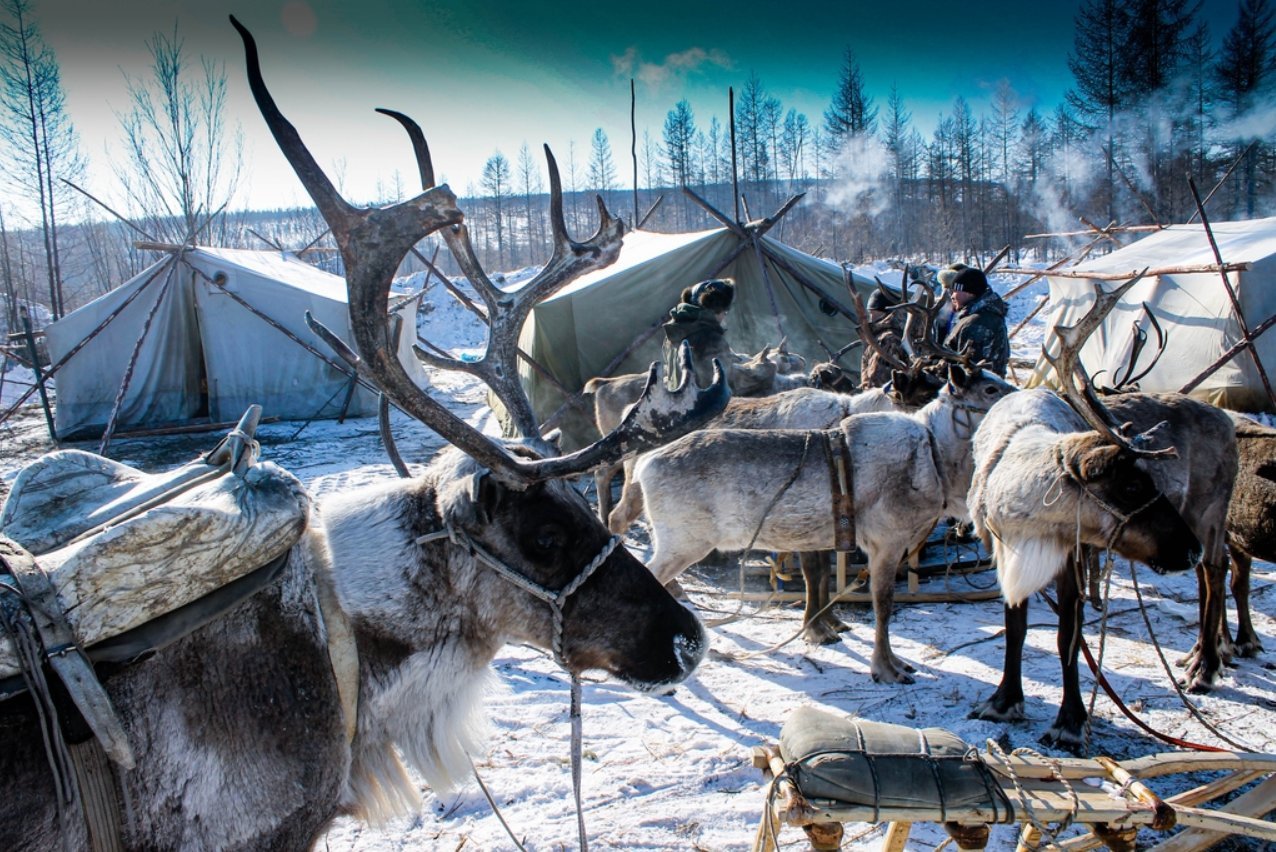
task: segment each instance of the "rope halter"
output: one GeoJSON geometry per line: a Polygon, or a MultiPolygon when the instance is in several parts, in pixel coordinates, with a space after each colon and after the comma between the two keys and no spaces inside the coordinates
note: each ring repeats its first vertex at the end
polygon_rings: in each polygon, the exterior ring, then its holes
{"type": "Polygon", "coordinates": [[[496,572],[501,578],[547,604],[550,608],[552,620],[552,651],[556,662],[565,670],[569,670],[563,652],[564,609],[568,600],[611,555],[623,540],[617,535],[612,535],[596,556],[571,580],[559,590],[551,590],[535,582],[488,551],[472,539],[466,531],[446,523],[442,529],[418,536],[415,540],[418,545],[423,545],[442,539],[447,539],[454,544],[464,548],[481,563],[496,572]]]}
{"type": "Polygon", "coordinates": [[[1088,484],[1082,479],[1068,466],[1063,457],[1062,448],[1056,448],[1055,460],[1060,472],[1060,481],[1065,478],[1073,483],[1098,506],[1117,521],[1117,525],[1109,536],[1107,546],[1109,550],[1133,518],[1152,506],[1163,495],[1158,490],[1145,502],[1129,512],[1124,512],[1107,502],[1090,488],[1088,484]]]}

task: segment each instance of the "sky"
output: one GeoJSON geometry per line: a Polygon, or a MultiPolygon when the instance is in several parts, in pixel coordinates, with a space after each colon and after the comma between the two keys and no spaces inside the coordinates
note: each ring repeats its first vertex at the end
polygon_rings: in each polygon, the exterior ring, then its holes
{"type": "MultiPolygon", "coordinates": [[[[232,209],[308,206],[308,199],[272,141],[247,91],[241,46],[226,17],[233,12],[257,37],[267,84],[318,160],[351,199],[365,203],[399,181],[410,189],[417,170],[398,124],[372,111],[387,106],[414,116],[426,131],[437,174],[462,196],[478,186],[484,162],[498,149],[513,164],[525,142],[538,157],[541,143],[549,144],[566,173],[572,145],[582,177],[595,127],[608,133],[621,184],[630,184],[630,79],[636,80],[638,130],[659,139],[665,115],[682,97],[688,99],[702,129],[713,114],[726,121],[728,86],[739,92],[755,72],[769,93],[818,124],[833,96],[844,51],[854,49],[868,92],[882,108],[894,84],[925,135],[960,94],[980,113],[1000,80],[1008,79],[1027,107],[1051,111],[1072,81],[1066,65],[1078,3],[1001,0],[966,5],[940,0],[913,2],[738,2],[731,4],[662,0],[634,4],[500,0],[383,2],[379,0],[261,0],[243,5],[206,0],[34,0],[35,18],[61,67],[68,111],[90,161],[89,188],[105,198],[123,200],[109,164],[119,156],[120,115],[130,107],[125,77],[146,80],[150,62],[145,42],[154,32],[178,30],[195,71],[200,56],[224,64],[229,90],[227,120],[245,133],[246,174],[232,209]]],[[[1216,40],[1235,21],[1237,0],[1206,0],[1205,12],[1216,40]]]]}

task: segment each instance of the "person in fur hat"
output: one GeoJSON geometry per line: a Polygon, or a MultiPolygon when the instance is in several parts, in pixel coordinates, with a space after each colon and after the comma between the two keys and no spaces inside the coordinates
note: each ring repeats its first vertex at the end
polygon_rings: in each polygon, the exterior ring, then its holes
{"type": "Polygon", "coordinates": [[[959,352],[969,351],[977,362],[985,362],[986,368],[1004,378],[1007,373],[1010,350],[1006,321],[1007,304],[988,284],[986,276],[980,269],[956,262],[938,273],[938,281],[950,291],[953,315],[943,340],[944,345],[959,352]]]}
{"type": "Polygon", "coordinates": [[[734,354],[726,339],[725,322],[735,294],[735,284],[728,279],[707,279],[684,289],[678,304],[670,310],[670,318],[664,325],[663,359],[666,378],[672,388],[681,380],[678,361],[678,350],[684,339],[690,346],[695,377],[701,386],[708,386],[712,380],[714,358],[718,358],[725,370],[733,363],[734,354]]]}

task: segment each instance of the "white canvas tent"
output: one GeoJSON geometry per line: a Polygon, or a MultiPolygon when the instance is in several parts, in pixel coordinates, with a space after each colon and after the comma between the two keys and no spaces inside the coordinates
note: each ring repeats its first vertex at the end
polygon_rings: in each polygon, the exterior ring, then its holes
{"type": "MultiPolygon", "coordinates": [[[[1123,297],[1083,348],[1080,357],[1089,374],[1109,383],[1124,368],[1134,343],[1136,326],[1152,337],[1139,363],[1148,364],[1155,348],[1155,334],[1144,311],[1144,304],[1169,336],[1164,354],[1139,385],[1144,392],[1178,391],[1244,337],[1218,270],[1154,274],[1158,270],[1212,267],[1216,261],[1202,225],[1172,225],[1105,256],[1089,260],[1067,271],[1084,277],[1049,276],[1052,315],[1048,325],[1075,323],[1093,303],[1095,282],[1110,290],[1147,267],[1152,271],[1123,297]],[[1087,272],[1106,277],[1107,281],[1083,276],[1087,272]]],[[[1254,328],[1276,313],[1276,218],[1211,224],[1224,263],[1248,265],[1243,271],[1228,272],[1248,328],[1254,328]]],[[[1274,410],[1250,353],[1242,350],[1190,392],[1195,397],[1233,410],[1253,411],[1274,410]]],[[[1255,348],[1269,376],[1276,380],[1276,333],[1267,333],[1255,340],[1255,348]]],[[[1054,374],[1043,355],[1027,385],[1055,384],[1054,374]]],[[[1045,344],[1055,353],[1058,343],[1050,334],[1045,344]]]]}
{"type": "MultiPolygon", "coordinates": [[[[612,265],[585,275],[534,308],[520,335],[520,347],[553,377],[552,381],[524,361],[519,371],[536,413],[544,421],[560,409],[570,392],[577,392],[590,377],[640,372],[659,359],[664,335],[658,330],[685,287],[712,276],[735,279],[736,295],[727,323],[727,337],[735,351],[753,353],[788,337],[788,348],[805,356],[809,363],[824,359],[858,337],[841,268],[836,263],[806,254],[766,235],[756,225],[738,225],[690,233],[666,234],[637,230],[626,233],[619,258],[612,265]]],[[[860,350],[852,349],[838,363],[857,374],[860,350]]],[[[854,275],[857,289],[865,299],[876,286],[872,279],[854,275]]]]}
{"type": "MultiPolygon", "coordinates": [[[[344,279],[310,266],[288,253],[196,247],[170,253],[126,283],[46,327],[50,359],[55,363],[83,344],[56,373],[56,429],[62,438],[101,434],[109,421],[117,395],[132,364],[128,387],[121,402],[116,429],[127,430],[198,421],[235,421],[251,403],[261,404],[264,416],[297,419],[376,413],[377,396],[352,380],[352,371],[305,325],[306,311],[352,345],[344,279]],[[297,339],[270,324],[268,318],[297,339]]],[[[399,309],[405,325],[400,344],[401,362],[422,386],[428,381],[411,348],[415,335],[416,302],[408,299],[399,309]]]]}

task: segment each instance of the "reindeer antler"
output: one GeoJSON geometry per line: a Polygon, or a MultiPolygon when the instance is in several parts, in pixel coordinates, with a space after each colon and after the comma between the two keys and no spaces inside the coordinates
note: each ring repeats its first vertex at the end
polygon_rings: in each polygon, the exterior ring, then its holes
{"type": "Polygon", "coordinates": [[[868,318],[868,312],[858,291],[855,286],[850,269],[847,264],[842,264],[843,277],[849,292],[857,317],[858,332],[864,345],[872,349],[886,363],[894,369],[908,371],[910,366],[892,354],[887,352],[880,344],[868,318]]]}
{"type": "Polygon", "coordinates": [[[1138,456],[1152,458],[1159,458],[1177,455],[1174,447],[1150,450],[1137,446],[1139,436],[1128,436],[1126,426],[1118,427],[1112,414],[1100,401],[1080,360],[1080,349],[1126,292],[1141,280],[1147,272],[1147,268],[1111,292],[1105,292],[1099,282],[1093,282],[1096,298],[1095,303],[1079,321],[1070,326],[1056,325],[1053,330],[1060,343],[1059,356],[1051,356],[1047,348],[1042,352],[1055,371],[1063,396],[1092,429],[1107,437],[1113,443],[1138,456]]]}
{"type": "MultiPolygon", "coordinates": [[[[413,199],[383,208],[356,208],[341,198],[305,146],[295,128],[282,115],[264,83],[256,44],[251,34],[232,15],[231,22],[244,41],[249,84],[259,108],[279,146],[331,228],[345,262],[350,318],[357,354],[312,319],[312,326],[333,348],[407,412],[484,465],[507,486],[521,488],[541,480],[571,475],[629,452],[641,451],[690,431],[722,409],[730,395],[720,366],[715,362],[714,383],[703,391],[685,380],[675,392],[653,390],[653,380],[618,430],[592,446],[565,457],[532,460],[516,457],[441,405],[410,380],[390,343],[387,308],[390,285],[401,260],[421,238],[440,229],[487,306],[491,331],[482,369],[473,369],[503,398],[524,437],[540,439],[534,415],[516,376],[517,332],[534,303],[583,272],[612,262],[618,254],[623,227],[599,201],[601,222],[598,232],[587,243],[575,243],[567,237],[558,172],[550,155],[552,212],[555,248],[543,272],[517,294],[503,294],[487,278],[475,258],[453,192],[446,186],[434,186],[434,173],[423,135],[415,123],[402,114],[384,110],[409,129],[425,192],[413,199]]],[[[438,359],[440,363],[454,368],[450,359],[438,359]]]]}

